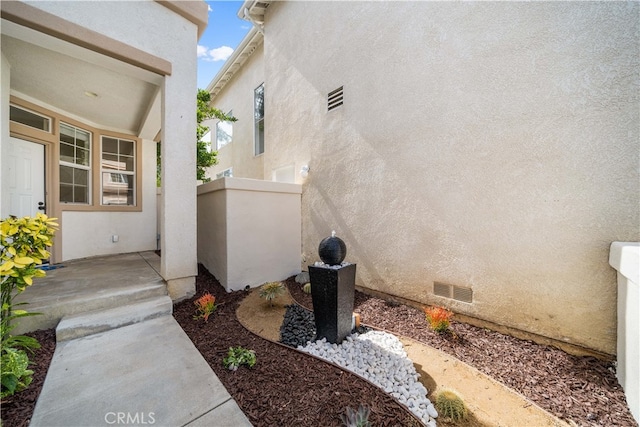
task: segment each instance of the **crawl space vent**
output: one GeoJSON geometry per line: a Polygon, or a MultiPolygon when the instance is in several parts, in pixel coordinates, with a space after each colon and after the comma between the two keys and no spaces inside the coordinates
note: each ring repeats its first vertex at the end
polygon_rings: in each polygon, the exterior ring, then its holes
{"type": "Polygon", "coordinates": [[[328,111],[330,111],[342,105],[343,105],[343,86],[340,87],[332,91],[328,94],[328,111]]]}
{"type": "Polygon", "coordinates": [[[470,288],[457,286],[449,284],[438,282],[434,282],[434,294],[439,296],[467,303],[473,303],[473,290],[470,288]]]}

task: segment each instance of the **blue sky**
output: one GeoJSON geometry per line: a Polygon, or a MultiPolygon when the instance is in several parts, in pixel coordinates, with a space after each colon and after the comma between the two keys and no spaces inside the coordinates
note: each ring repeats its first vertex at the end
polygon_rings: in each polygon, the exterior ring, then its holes
{"type": "Polygon", "coordinates": [[[252,26],[250,22],[239,19],[236,14],[244,1],[227,1],[211,0],[206,2],[209,6],[209,23],[198,44],[198,88],[205,89],[227,59],[242,40],[252,26]]]}

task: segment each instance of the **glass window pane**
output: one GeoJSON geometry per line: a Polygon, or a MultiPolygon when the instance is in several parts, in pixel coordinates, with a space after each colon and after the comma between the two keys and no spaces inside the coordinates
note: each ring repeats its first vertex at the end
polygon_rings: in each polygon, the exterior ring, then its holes
{"type": "Polygon", "coordinates": [[[107,154],[103,154],[102,164],[102,168],[104,169],[117,170],[121,170],[125,167],[118,161],[118,157],[117,155],[107,154]]]}
{"type": "Polygon", "coordinates": [[[117,154],[118,152],[118,140],[116,139],[111,138],[103,137],[102,142],[102,149],[103,153],[110,153],[117,154]]]}
{"type": "Polygon", "coordinates": [[[73,201],[73,187],[72,185],[64,184],[61,183],[60,188],[60,201],[63,202],[67,202],[72,203],[73,201]]]}
{"type": "Polygon", "coordinates": [[[76,151],[76,157],[77,155],[76,163],[81,165],[88,166],[89,166],[90,162],[90,151],[82,148],[77,148],[76,151]]]}
{"type": "Polygon", "coordinates": [[[78,129],[76,129],[76,145],[83,148],[88,149],[90,148],[90,135],[88,132],[78,129]]]}
{"type": "Polygon", "coordinates": [[[134,145],[133,141],[120,140],[119,145],[119,154],[122,155],[133,156],[134,154],[134,145]]]}
{"type": "Polygon", "coordinates": [[[65,166],[61,166],[60,169],[60,182],[63,183],[69,184],[73,184],[73,168],[65,166]]]}
{"type": "Polygon", "coordinates": [[[74,201],[77,203],[87,203],[88,201],[88,187],[82,186],[74,186],[74,201]]]}
{"type": "Polygon", "coordinates": [[[134,158],[130,157],[121,158],[121,160],[123,160],[125,164],[125,168],[124,170],[132,172],[134,171],[134,158]]]}
{"type": "Polygon", "coordinates": [[[68,162],[70,163],[74,163],[75,161],[74,151],[74,147],[70,145],[61,142],[60,147],[60,161],[68,162]]]}
{"type": "Polygon", "coordinates": [[[78,169],[74,169],[73,171],[74,183],[76,185],[88,186],[88,171],[86,170],[78,169]]]}
{"type": "Polygon", "coordinates": [[[50,118],[43,116],[13,105],[10,105],[10,120],[19,123],[47,132],[51,131],[50,130],[50,125],[51,121],[50,118]]]}

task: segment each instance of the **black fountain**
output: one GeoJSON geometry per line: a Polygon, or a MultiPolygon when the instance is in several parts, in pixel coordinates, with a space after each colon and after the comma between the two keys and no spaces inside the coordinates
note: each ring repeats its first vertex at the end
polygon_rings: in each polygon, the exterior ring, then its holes
{"type": "Polygon", "coordinates": [[[351,333],[353,325],[353,314],[355,285],[356,265],[343,262],[346,255],[346,245],[340,238],[336,237],[334,231],[331,236],[322,240],[319,246],[319,255],[322,262],[309,267],[311,291],[316,327],[316,339],[320,340],[324,338],[329,342],[338,344],[351,333]]]}

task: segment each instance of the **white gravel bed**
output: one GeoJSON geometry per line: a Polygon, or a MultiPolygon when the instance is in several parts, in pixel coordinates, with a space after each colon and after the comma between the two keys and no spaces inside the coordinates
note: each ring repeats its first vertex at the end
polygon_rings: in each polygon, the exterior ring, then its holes
{"type": "Polygon", "coordinates": [[[308,342],[306,346],[299,346],[298,349],[326,360],[330,361],[367,379],[400,401],[429,427],[436,427],[437,410],[426,396],[428,390],[417,380],[420,376],[416,371],[412,361],[408,357],[399,339],[391,334],[379,331],[371,331],[363,334],[353,334],[349,336],[340,344],[330,344],[324,339],[313,342],[308,342]]]}

